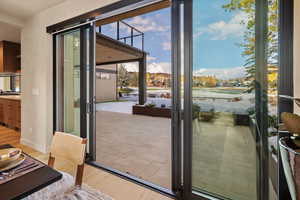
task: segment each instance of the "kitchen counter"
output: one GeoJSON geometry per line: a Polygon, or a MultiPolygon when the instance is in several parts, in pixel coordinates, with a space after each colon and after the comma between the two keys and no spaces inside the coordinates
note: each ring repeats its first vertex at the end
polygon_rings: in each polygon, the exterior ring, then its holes
{"type": "Polygon", "coordinates": [[[20,101],[21,100],[21,96],[19,95],[0,95],[0,99],[7,99],[12,100],[16,100],[20,101]]]}

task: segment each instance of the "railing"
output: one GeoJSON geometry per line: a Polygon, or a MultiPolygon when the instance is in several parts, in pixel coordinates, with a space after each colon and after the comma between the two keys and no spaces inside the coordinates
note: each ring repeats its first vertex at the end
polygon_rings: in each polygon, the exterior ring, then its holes
{"type": "MultiPolygon", "coordinates": [[[[144,52],[144,33],[134,27],[123,21],[117,21],[116,24],[117,24],[116,37],[117,40],[120,41],[124,42],[126,44],[130,45],[130,46],[134,47],[134,38],[139,37],[141,37],[141,48],[144,52]],[[129,36],[121,37],[120,34],[120,25],[122,24],[130,28],[130,34],[129,36]],[[128,44],[128,40],[130,43],[128,44]],[[134,33],[137,32],[137,34],[134,33]]],[[[98,29],[99,33],[102,33],[101,26],[99,26],[98,29]]]]}

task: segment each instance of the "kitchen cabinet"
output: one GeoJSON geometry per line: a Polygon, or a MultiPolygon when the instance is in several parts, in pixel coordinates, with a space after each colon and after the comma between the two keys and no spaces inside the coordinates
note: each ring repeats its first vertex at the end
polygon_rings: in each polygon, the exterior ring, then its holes
{"type": "Polygon", "coordinates": [[[12,128],[16,128],[20,129],[21,127],[21,104],[20,100],[3,98],[0,98],[0,123],[12,128]]]}
{"type": "Polygon", "coordinates": [[[4,100],[0,99],[0,123],[4,123],[4,114],[3,105],[3,101],[4,100]]]}
{"type": "Polygon", "coordinates": [[[16,72],[19,70],[20,70],[21,65],[21,61],[20,56],[21,48],[20,44],[12,42],[5,41],[1,41],[0,44],[0,72],[16,72]]]}

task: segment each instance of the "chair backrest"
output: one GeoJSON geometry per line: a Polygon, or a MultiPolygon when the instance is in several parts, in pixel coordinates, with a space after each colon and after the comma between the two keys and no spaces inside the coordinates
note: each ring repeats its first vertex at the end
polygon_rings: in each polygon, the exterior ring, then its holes
{"type": "Polygon", "coordinates": [[[73,135],[61,132],[55,132],[50,149],[50,153],[48,163],[49,166],[52,167],[54,166],[54,162],[56,157],[62,158],[62,159],[70,161],[76,165],[77,165],[77,169],[75,185],[81,185],[82,183],[83,172],[85,157],[85,153],[87,140],[73,135]]]}

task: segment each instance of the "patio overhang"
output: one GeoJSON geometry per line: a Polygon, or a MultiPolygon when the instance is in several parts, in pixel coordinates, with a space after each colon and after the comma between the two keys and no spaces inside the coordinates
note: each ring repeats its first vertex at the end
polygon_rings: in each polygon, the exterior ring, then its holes
{"type": "Polygon", "coordinates": [[[137,48],[111,38],[107,36],[100,33],[96,33],[96,66],[102,65],[115,64],[133,62],[139,62],[139,81],[138,85],[139,91],[139,104],[142,105],[146,102],[146,61],[147,53],[137,48]]]}

